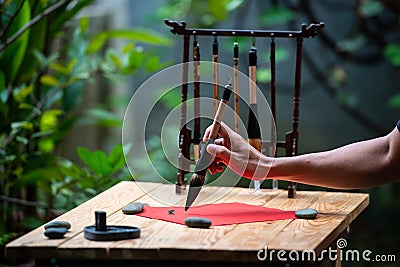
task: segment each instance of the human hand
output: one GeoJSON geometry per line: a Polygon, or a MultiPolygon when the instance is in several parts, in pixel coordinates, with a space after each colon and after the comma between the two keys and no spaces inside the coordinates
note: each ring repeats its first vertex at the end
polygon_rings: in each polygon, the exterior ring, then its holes
{"type": "MultiPolygon", "coordinates": [[[[252,146],[242,137],[231,129],[226,124],[221,123],[218,134],[221,138],[216,139],[213,144],[207,145],[207,152],[216,157],[213,162],[209,167],[210,174],[214,174],[217,172],[222,172],[223,168],[219,163],[223,163],[232,169],[236,173],[242,176],[250,179],[259,180],[265,179],[268,173],[270,167],[270,163],[269,159],[252,146]]],[[[211,126],[206,129],[203,139],[203,141],[207,141],[209,137],[211,129],[211,126]]]]}

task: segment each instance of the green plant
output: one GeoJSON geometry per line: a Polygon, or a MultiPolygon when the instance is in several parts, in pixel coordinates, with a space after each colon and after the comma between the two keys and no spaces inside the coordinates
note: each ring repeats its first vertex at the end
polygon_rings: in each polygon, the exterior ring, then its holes
{"type": "Polygon", "coordinates": [[[92,0],[71,1],[61,0],[48,1],[40,0],[0,1],[0,175],[0,194],[2,198],[0,205],[0,233],[7,231],[24,231],[42,222],[36,218],[45,219],[71,208],[121,179],[125,178],[121,146],[117,144],[108,156],[101,151],[90,152],[82,148],[78,149],[79,158],[87,165],[83,167],[55,154],[56,147],[65,137],[76,123],[97,123],[103,126],[121,126],[121,121],[107,108],[98,108],[78,114],[73,110],[80,101],[87,84],[97,77],[104,77],[112,81],[118,81],[124,76],[135,72],[143,66],[151,72],[163,66],[159,59],[150,52],[144,50],[141,44],[160,45],[170,45],[171,41],[157,33],[139,28],[112,30],[89,36],[90,19],[82,18],[78,21],[73,19],[81,9],[90,5],[92,0]],[[106,47],[107,41],[115,38],[126,41],[125,45],[119,48],[106,47]],[[104,162],[100,171],[88,157],[93,157],[104,162]],[[23,214],[23,221],[14,221],[12,214],[23,214]]]}
{"type": "MultiPolygon", "coordinates": [[[[122,146],[117,143],[108,155],[102,150],[89,151],[88,149],[81,147],[77,148],[77,153],[80,159],[84,162],[83,166],[73,162],[65,158],[58,157],[54,166],[50,166],[36,169],[25,176],[25,179],[36,182],[36,184],[42,192],[40,201],[48,203],[48,208],[57,211],[63,211],[71,209],[122,180],[127,180],[131,178],[125,166],[125,160],[122,146]]],[[[124,148],[127,152],[130,148],[129,146],[124,148]]]]}

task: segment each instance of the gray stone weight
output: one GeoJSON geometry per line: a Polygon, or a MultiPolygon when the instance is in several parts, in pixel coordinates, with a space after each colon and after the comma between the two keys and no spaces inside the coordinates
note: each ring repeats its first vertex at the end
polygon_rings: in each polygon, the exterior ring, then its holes
{"type": "Polygon", "coordinates": [[[127,205],[122,208],[122,212],[125,214],[127,214],[131,215],[141,213],[143,210],[144,205],[140,202],[134,202],[127,205]]]}
{"type": "Polygon", "coordinates": [[[52,228],[63,228],[70,229],[71,227],[70,223],[66,221],[53,221],[49,223],[44,226],[45,229],[52,228]]]}
{"type": "Polygon", "coordinates": [[[45,230],[44,235],[50,239],[58,239],[63,238],[66,233],[68,230],[65,228],[49,228],[45,230]]]}
{"type": "Polygon", "coordinates": [[[212,222],[212,221],[206,218],[196,217],[187,217],[184,222],[188,227],[197,228],[208,228],[211,226],[212,222]]]}
{"type": "Polygon", "coordinates": [[[314,209],[310,208],[305,209],[299,210],[295,212],[296,217],[302,219],[315,219],[317,217],[318,213],[318,211],[314,209]]]}

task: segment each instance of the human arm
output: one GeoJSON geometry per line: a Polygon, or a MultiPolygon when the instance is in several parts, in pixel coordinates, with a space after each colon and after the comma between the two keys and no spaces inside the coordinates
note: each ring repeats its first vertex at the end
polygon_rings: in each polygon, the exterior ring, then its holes
{"type": "MultiPolygon", "coordinates": [[[[400,130],[395,129],[385,136],[360,142],[350,144],[333,150],[290,157],[282,157],[274,158],[268,157],[251,148],[243,138],[222,123],[220,133],[221,138],[213,145],[208,147],[208,152],[216,156],[216,162],[223,162],[238,174],[251,179],[266,179],[271,178],[327,187],[347,189],[363,188],[381,185],[386,183],[400,180],[400,130]]],[[[223,170],[220,166],[213,164],[210,168],[211,173],[223,170]]]]}

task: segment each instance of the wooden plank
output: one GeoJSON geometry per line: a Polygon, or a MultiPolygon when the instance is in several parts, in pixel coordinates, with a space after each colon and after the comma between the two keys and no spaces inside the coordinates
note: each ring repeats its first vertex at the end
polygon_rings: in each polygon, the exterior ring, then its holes
{"type": "MultiPolygon", "coordinates": [[[[109,215],[107,219],[109,224],[120,225],[136,226],[141,228],[141,237],[137,239],[109,242],[97,242],[84,239],[83,233],[76,236],[67,242],[63,243],[59,248],[60,252],[59,256],[62,258],[68,258],[72,253],[75,257],[91,259],[92,258],[123,259],[132,258],[136,259],[140,258],[153,259],[158,256],[157,252],[162,245],[173,236],[175,232],[181,230],[175,230],[174,227],[183,228],[187,228],[186,226],[137,216],[129,216],[118,211],[113,214],[109,215]],[[117,255],[110,253],[115,247],[118,251],[117,255]],[[76,248],[85,248],[85,250],[80,250],[76,248]]],[[[156,184],[150,195],[146,195],[136,200],[154,206],[167,206],[171,205],[182,206],[186,203],[186,194],[176,195],[174,191],[175,185],[156,184]],[[165,203],[160,202],[155,199],[155,195],[161,198],[165,203]]],[[[227,189],[220,187],[207,188],[199,197],[200,202],[212,201],[216,195],[220,195],[227,189]]]]}
{"type": "Polygon", "coordinates": [[[369,203],[369,198],[368,194],[340,193],[329,192],[325,194],[311,206],[319,211],[318,217],[313,220],[304,220],[298,219],[289,224],[284,230],[276,233],[268,244],[268,248],[278,250],[282,249],[287,251],[292,250],[302,251],[307,250],[313,250],[318,254],[324,249],[328,247],[346,228],[351,222],[369,203]]]}
{"type": "Polygon", "coordinates": [[[118,210],[123,206],[134,200],[139,198],[145,194],[143,191],[138,188],[135,182],[126,182],[121,182],[109,189],[68,212],[56,218],[56,220],[70,221],[71,227],[64,239],[49,239],[43,235],[44,229],[42,226],[13,241],[6,245],[6,255],[10,258],[50,258],[57,255],[57,247],[83,232],[83,227],[85,226],[94,224],[94,211],[98,210],[102,210],[110,214],[118,210]]]}
{"type": "Polygon", "coordinates": [[[187,260],[232,261],[257,261],[257,251],[267,246],[271,249],[310,249],[326,248],[368,204],[368,194],[311,192],[299,191],[294,199],[288,199],[286,191],[261,190],[254,194],[250,194],[247,188],[203,187],[196,204],[227,202],[238,202],[288,210],[295,210],[308,207],[314,207],[321,213],[316,220],[287,220],[212,227],[208,229],[196,229],[177,224],[135,216],[124,215],[120,210],[125,205],[134,201],[139,201],[155,206],[184,205],[186,198],[186,194],[176,196],[173,185],[145,183],[140,186],[151,193],[146,195],[134,182],[124,182],[117,185],[80,206],[61,216],[56,220],[69,220],[73,226],[65,239],[59,240],[49,240],[43,236],[43,228],[41,227],[7,245],[7,257],[12,258],[18,258],[24,253],[25,257],[50,258],[56,256],[61,259],[151,259],[187,260]],[[106,210],[108,224],[138,226],[142,231],[140,239],[136,239],[112,242],[95,242],[84,239],[82,230],[84,226],[93,224],[95,210],[106,210]],[[162,201],[156,200],[161,197],[162,201]]]}
{"type": "MultiPolygon", "coordinates": [[[[109,258],[109,248],[114,244],[127,241],[110,241],[100,242],[88,240],[84,238],[83,232],[82,232],[59,246],[59,258],[68,258],[72,255],[77,258],[92,259],[98,259],[109,258]],[[76,249],[78,248],[85,248],[83,249],[76,249]]],[[[137,216],[123,214],[121,210],[122,206],[113,213],[107,214],[107,225],[116,225],[135,226],[141,228],[141,238],[129,240],[130,242],[139,243],[142,239],[144,226],[148,224],[151,220],[150,219],[137,216]]],[[[175,195],[174,191],[170,191],[175,185],[159,184],[151,184],[149,183],[145,185],[147,190],[151,193],[143,195],[139,198],[133,199],[129,199],[127,203],[138,201],[148,205],[163,205],[153,198],[154,195],[159,196],[163,192],[171,192],[175,197],[177,203],[181,203],[184,199],[185,196],[181,195],[175,195]]],[[[148,250],[146,253],[152,254],[148,250]]]]}
{"type": "MultiPolygon", "coordinates": [[[[227,236],[233,232],[237,232],[237,228],[241,225],[235,225],[219,226],[215,226],[208,229],[196,229],[185,227],[175,237],[175,241],[163,245],[160,250],[160,258],[172,260],[190,260],[213,261],[228,261],[237,260],[235,258],[237,251],[235,247],[224,250],[213,249],[215,244],[224,240],[227,236]],[[179,247],[179,253],[176,253],[176,247],[179,247]]],[[[267,203],[267,202],[283,192],[283,190],[267,190],[263,189],[254,193],[250,193],[249,189],[243,188],[233,188],[225,197],[217,201],[218,203],[229,202],[237,202],[263,206],[267,203]]]]}
{"type": "MultiPolygon", "coordinates": [[[[224,257],[235,258],[236,261],[257,261],[257,252],[264,247],[275,234],[283,230],[292,220],[277,220],[279,221],[267,222],[261,222],[241,224],[237,225],[235,229],[227,234],[224,238],[212,246],[212,250],[228,251],[232,251],[231,255],[223,254],[224,257]]],[[[294,199],[287,198],[287,192],[283,191],[275,197],[270,199],[263,205],[272,208],[278,208],[284,210],[296,210],[308,207],[318,199],[324,192],[316,194],[316,192],[306,192],[302,191],[298,193],[294,199]]]]}
{"type": "MultiPolygon", "coordinates": [[[[192,249],[197,249],[208,248],[213,239],[221,236],[221,230],[213,229],[199,229],[189,228],[183,225],[151,219],[142,218],[138,216],[133,216],[137,218],[128,218],[136,221],[146,219],[147,223],[142,224],[142,237],[135,242],[128,240],[114,243],[110,248],[110,258],[129,259],[152,259],[161,258],[165,259],[167,258],[160,254],[164,248],[173,248],[176,255],[178,249],[189,247],[192,249]],[[196,243],[190,242],[189,237],[195,237],[198,242],[196,243]],[[185,242],[180,243],[182,236],[187,240],[185,242]],[[147,254],[150,250],[151,254],[147,254]]],[[[199,196],[200,203],[208,203],[214,201],[216,196],[225,195],[224,192],[228,189],[223,187],[204,187],[199,196]]],[[[182,199],[177,199],[176,203],[183,206],[186,200],[186,194],[182,202],[182,199]]],[[[220,198],[217,202],[224,202],[226,196],[220,198]]]]}
{"type": "MultiPolygon", "coordinates": [[[[226,234],[234,229],[237,225],[220,226],[207,229],[197,229],[189,228],[185,226],[176,224],[153,220],[153,223],[145,225],[146,228],[153,228],[152,232],[156,233],[156,237],[153,236],[145,237],[145,241],[141,244],[133,243],[126,246],[129,241],[125,241],[125,243],[114,244],[110,250],[113,255],[112,258],[122,258],[126,259],[143,258],[148,258],[148,255],[143,255],[142,249],[145,248],[154,250],[159,249],[159,255],[152,253],[151,257],[156,258],[169,259],[190,260],[194,257],[210,260],[210,256],[215,260],[214,250],[210,255],[209,251],[213,244],[224,238],[226,234]]],[[[214,190],[223,191],[229,190],[230,192],[216,202],[220,203],[225,202],[239,202],[257,205],[264,205],[270,199],[275,197],[284,191],[263,190],[255,194],[250,194],[248,190],[243,188],[234,188],[231,190],[228,188],[205,188],[203,193],[208,191],[208,194],[200,194],[200,197],[205,197],[204,202],[207,203],[207,198],[211,199],[219,193],[214,190]]]]}

